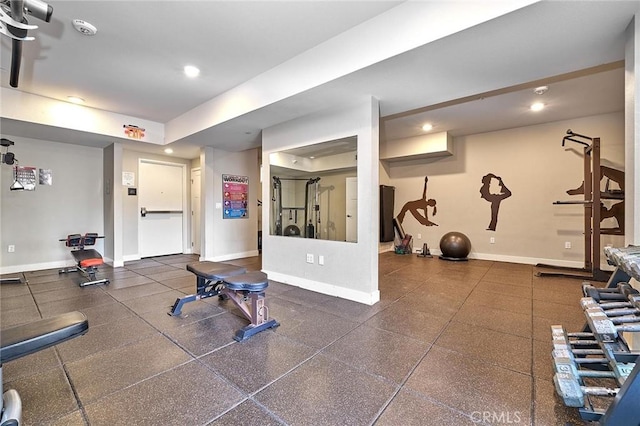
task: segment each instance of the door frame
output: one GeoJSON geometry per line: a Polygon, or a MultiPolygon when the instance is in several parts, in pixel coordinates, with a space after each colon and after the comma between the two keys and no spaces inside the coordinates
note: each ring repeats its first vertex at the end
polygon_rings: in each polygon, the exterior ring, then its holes
{"type": "MultiPolygon", "coordinates": [[[[177,163],[169,161],[164,161],[145,158],[138,158],[138,187],[140,182],[140,172],[142,163],[164,165],[179,167],[182,169],[182,236],[182,253],[191,253],[190,243],[189,222],[188,215],[184,212],[190,212],[188,190],[187,183],[188,179],[187,174],[187,165],[183,163],[177,163]]],[[[138,257],[141,258],[140,248],[142,247],[141,242],[142,237],[140,230],[141,217],[140,214],[140,197],[137,197],[138,205],[136,215],[137,213],[138,253],[138,257]]]]}
{"type": "Polygon", "coordinates": [[[350,242],[357,242],[359,237],[358,232],[359,215],[358,214],[359,203],[358,194],[358,176],[354,177],[346,177],[345,180],[345,241],[350,242]],[[356,207],[355,212],[351,212],[349,206],[350,199],[350,195],[355,195],[356,207]],[[349,213],[355,213],[356,222],[349,225],[349,213]],[[355,233],[355,241],[350,241],[348,229],[352,229],[355,233]],[[351,182],[355,182],[355,186],[354,191],[351,191],[351,182]]]}
{"type": "Polygon", "coordinates": [[[201,255],[202,247],[202,238],[201,234],[202,222],[202,207],[201,203],[202,193],[202,186],[200,181],[199,188],[200,188],[199,201],[198,205],[194,205],[193,183],[195,174],[198,173],[198,178],[201,179],[201,167],[195,167],[190,170],[190,220],[190,241],[189,246],[190,250],[189,253],[196,253],[201,255]],[[196,208],[199,213],[199,221],[197,229],[194,225],[194,215],[193,213],[196,208]],[[201,245],[196,249],[195,243],[197,239],[201,245]]]}

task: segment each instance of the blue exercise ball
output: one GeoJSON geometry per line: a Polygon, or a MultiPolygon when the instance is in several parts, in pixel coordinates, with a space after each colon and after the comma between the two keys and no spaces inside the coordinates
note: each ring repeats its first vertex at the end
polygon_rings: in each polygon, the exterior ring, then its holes
{"type": "Polygon", "coordinates": [[[440,248],[442,255],[439,257],[446,260],[466,260],[471,250],[471,243],[468,237],[464,233],[452,231],[445,234],[440,241],[440,248]]]}

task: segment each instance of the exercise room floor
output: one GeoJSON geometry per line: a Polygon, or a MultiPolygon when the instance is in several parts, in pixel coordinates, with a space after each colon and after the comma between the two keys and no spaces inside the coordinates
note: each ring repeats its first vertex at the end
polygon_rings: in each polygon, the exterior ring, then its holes
{"type": "MultiPolygon", "coordinates": [[[[453,262],[389,253],[380,254],[380,302],[371,307],[270,281],[266,299],[272,316],[282,324],[276,329],[263,332],[239,344],[232,339],[235,330],[248,323],[229,301],[219,302],[217,297],[186,304],[183,318],[166,315],[175,298],[195,291],[195,278],[184,266],[196,257],[179,255],[129,262],[121,269],[101,268],[112,282],[105,286],[78,287],[75,274],[58,275],[57,269],[25,273],[29,284],[3,284],[0,291],[2,328],[78,309],[88,315],[90,326],[88,334],[4,365],[5,388],[17,388],[23,399],[24,425],[403,425],[463,425],[488,424],[555,425],[582,424],[576,410],[565,408],[554,392],[552,377],[550,324],[563,324],[568,331],[579,331],[585,320],[579,306],[581,280],[535,277],[533,266],[484,261],[453,262]]],[[[260,257],[229,262],[260,270],[260,257]]]]}

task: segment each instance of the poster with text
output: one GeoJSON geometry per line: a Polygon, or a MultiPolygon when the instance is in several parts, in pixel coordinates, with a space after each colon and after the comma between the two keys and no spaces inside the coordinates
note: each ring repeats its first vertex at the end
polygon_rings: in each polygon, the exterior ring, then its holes
{"type": "Polygon", "coordinates": [[[247,176],[227,175],[222,175],[223,181],[223,218],[225,219],[248,218],[248,198],[249,180],[247,176]]]}

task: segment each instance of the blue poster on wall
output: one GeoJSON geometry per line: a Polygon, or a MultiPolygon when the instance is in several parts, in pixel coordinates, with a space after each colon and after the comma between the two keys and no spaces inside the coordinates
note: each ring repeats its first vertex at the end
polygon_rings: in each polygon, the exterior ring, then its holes
{"type": "Polygon", "coordinates": [[[223,219],[248,218],[248,196],[249,180],[247,176],[227,175],[222,175],[223,181],[223,219]]]}

